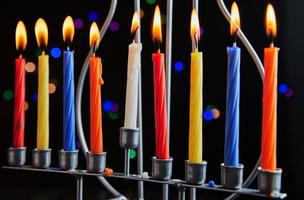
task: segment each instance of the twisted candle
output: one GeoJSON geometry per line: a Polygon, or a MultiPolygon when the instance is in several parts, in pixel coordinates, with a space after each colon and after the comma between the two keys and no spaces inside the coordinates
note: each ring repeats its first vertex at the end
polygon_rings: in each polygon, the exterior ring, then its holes
{"type": "Polygon", "coordinates": [[[240,48],[234,46],[227,48],[228,60],[227,83],[226,117],[225,132],[225,143],[224,164],[227,166],[237,166],[239,163],[239,109],[240,87],[240,48]]]}

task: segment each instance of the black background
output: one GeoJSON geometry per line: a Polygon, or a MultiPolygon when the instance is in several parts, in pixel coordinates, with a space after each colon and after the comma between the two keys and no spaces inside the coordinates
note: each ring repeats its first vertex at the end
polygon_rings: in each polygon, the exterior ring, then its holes
{"type": "MultiPolygon", "coordinates": [[[[282,192],[288,192],[289,199],[300,199],[304,196],[301,191],[303,160],[303,102],[304,98],[302,77],[304,73],[302,64],[304,59],[302,50],[304,30],[304,3],[300,0],[278,1],[239,0],[242,29],[262,59],[263,49],[268,43],[264,29],[264,15],[267,3],[272,3],[276,11],[278,22],[278,37],[275,44],[280,47],[279,70],[279,83],[287,83],[294,91],[293,98],[287,98],[282,95],[278,95],[278,166],[283,169],[282,192]]],[[[69,0],[61,1],[25,1],[9,0],[6,5],[0,8],[1,23],[0,40],[0,94],[9,89],[14,90],[14,58],[18,55],[15,50],[14,36],[16,23],[21,19],[26,23],[29,44],[24,54],[28,61],[38,63],[34,53],[37,49],[34,33],[34,25],[39,16],[46,20],[49,30],[49,51],[51,47],[58,46],[64,50],[65,46],[62,41],[61,29],[64,18],[68,15],[83,19],[85,23],[83,29],[77,30],[72,47],[75,51],[75,77],[77,81],[82,64],[89,49],[88,40],[90,23],[87,18],[87,13],[96,10],[99,14],[98,25],[103,24],[111,1],[82,1],[78,2],[69,0]]],[[[219,183],[220,173],[219,165],[223,160],[226,82],[226,46],[231,45],[229,26],[220,12],[215,1],[201,0],[199,10],[200,25],[205,29],[199,47],[204,53],[204,106],[212,104],[222,112],[219,119],[209,122],[204,121],[204,159],[208,161],[208,179],[219,183]]],[[[120,24],[120,29],[116,32],[107,32],[97,53],[103,60],[103,76],[105,83],[102,94],[104,99],[110,99],[118,103],[120,107],[118,120],[111,120],[104,114],[103,120],[104,137],[104,145],[107,152],[107,165],[117,171],[123,171],[123,153],[118,144],[119,129],[123,124],[127,58],[127,46],[132,40],[129,32],[133,11],[133,1],[119,1],[114,20],[120,24]]],[[[182,60],[185,66],[184,72],[176,72],[172,67],[172,85],[170,154],[174,159],[173,178],[184,178],[184,161],[187,157],[189,74],[189,65],[191,46],[189,29],[192,1],[174,1],[172,65],[178,60],[182,60]]],[[[240,43],[242,50],[241,73],[240,138],[240,160],[245,166],[245,176],[247,176],[254,165],[260,151],[261,109],[262,86],[258,72],[248,53],[240,43]]],[[[73,178],[65,176],[1,170],[0,177],[0,199],[75,199],[73,178]]],[[[141,1],[144,16],[142,20],[142,40],[143,46],[142,59],[143,117],[144,147],[144,171],[151,171],[150,159],[154,154],[153,84],[151,54],[156,49],[151,39],[150,29],[154,6],[141,1]]],[[[57,153],[62,147],[62,59],[50,59],[50,79],[57,80],[57,91],[50,96],[50,146],[53,150],[52,166],[58,166],[57,153]]],[[[31,97],[37,90],[37,73],[27,73],[26,82],[26,99],[29,103],[29,108],[26,114],[26,145],[29,150],[35,148],[37,108],[31,97]]],[[[5,101],[1,95],[0,102],[1,113],[0,134],[0,165],[6,165],[6,149],[10,146],[12,138],[13,101],[5,101]]],[[[85,182],[85,199],[109,198],[109,196],[95,179],[89,177],[85,182]]],[[[88,81],[85,82],[83,104],[83,121],[85,133],[89,136],[89,114],[88,81]]],[[[136,190],[134,182],[122,182],[110,180],[118,189],[131,198],[135,198],[136,190]]],[[[146,199],[159,198],[161,194],[159,185],[147,184],[146,199]]],[[[212,192],[199,192],[199,197],[209,199],[222,199],[225,195],[212,192]]],[[[162,11],[165,15],[166,2],[158,0],[162,11]]],[[[79,166],[85,168],[84,158],[81,154],[79,166]]],[[[172,187],[172,199],[176,194],[176,190],[172,187]]],[[[131,161],[133,171],[137,162],[131,161]]],[[[242,197],[239,199],[256,199],[249,197],[242,197]]],[[[232,1],[227,1],[229,9],[232,1]]],[[[31,158],[29,152],[28,165],[31,158]]]]}

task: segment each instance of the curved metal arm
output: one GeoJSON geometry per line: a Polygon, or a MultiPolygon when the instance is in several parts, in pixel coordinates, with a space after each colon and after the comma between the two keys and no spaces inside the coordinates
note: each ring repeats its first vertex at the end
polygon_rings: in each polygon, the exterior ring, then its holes
{"type": "MultiPolygon", "coordinates": [[[[263,65],[254,49],[251,45],[242,31],[242,30],[238,29],[240,30],[237,32],[238,37],[244,45],[250,54],[256,65],[259,72],[260,76],[263,82],[265,71],[264,73],[264,69],[263,65]]],[[[255,167],[254,168],[251,172],[250,174],[244,182],[243,185],[243,187],[248,187],[256,177],[257,175],[257,168],[259,167],[261,156],[260,156],[256,163],[255,167]]],[[[223,0],[217,0],[218,5],[222,13],[228,22],[231,23],[231,16],[227,9],[223,0]]],[[[224,199],[227,200],[231,200],[235,199],[240,195],[238,194],[233,194],[224,199]]]]}
{"type": "MultiPolygon", "coordinates": [[[[79,78],[78,83],[76,94],[76,121],[78,137],[82,147],[83,152],[86,158],[86,152],[88,152],[88,147],[85,138],[83,130],[81,111],[81,107],[83,88],[84,83],[86,74],[88,69],[90,56],[93,54],[93,47],[92,47],[87,55],[87,56],[83,64],[79,78]]],[[[112,0],[111,3],[109,11],[106,19],[100,31],[100,39],[96,45],[95,46],[96,49],[98,49],[100,42],[103,38],[103,37],[107,30],[116,10],[117,0],[112,0]]],[[[114,195],[114,196],[123,198],[123,196],[117,191],[107,182],[105,178],[101,177],[99,177],[100,182],[103,184],[106,189],[114,195]]]]}

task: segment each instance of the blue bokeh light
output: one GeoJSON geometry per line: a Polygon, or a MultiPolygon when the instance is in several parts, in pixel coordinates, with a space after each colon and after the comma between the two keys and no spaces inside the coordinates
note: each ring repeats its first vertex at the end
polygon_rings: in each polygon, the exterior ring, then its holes
{"type": "Polygon", "coordinates": [[[36,94],[33,94],[32,98],[35,103],[37,103],[38,99],[38,93],[34,93],[36,94]]]}
{"type": "Polygon", "coordinates": [[[209,109],[208,109],[204,111],[203,116],[206,121],[211,121],[213,118],[213,114],[211,110],[209,109]]]}
{"type": "Polygon", "coordinates": [[[174,66],[174,67],[177,72],[180,72],[184,70],[184,66],[183,62],[179,61],[177,61],[174,66]]]}
{"type": "Polygon", "coordinates": [[[50,53],[53,58],[59,58],[61,55],[62,54],[61,49],[57,48],[59,47],[55,47],[51,49],[50,53]]]}
{"type": "Polygon", "coordinates": [[[106,112],[111,112],[113,108],[113,103],[111,101],[107,100],[106,100],[104,101],[103,102],[103,111],[106,112]]]}
{"type": "Polygon", "coordinates": [[[279,91],[282,95],[283,94],[287,93],[289,89],[287,85],[287,84],[282,83],[282,84],[279,85],[279,91]]]}
{"type": "Polygon", "coordinates": [[[89,21],[91,22],[96,21],[98,20],[98,16],[99,17],[97,12],[96,11],[92,11],[90,12],[89,12],[87,16],[89,21]]]}

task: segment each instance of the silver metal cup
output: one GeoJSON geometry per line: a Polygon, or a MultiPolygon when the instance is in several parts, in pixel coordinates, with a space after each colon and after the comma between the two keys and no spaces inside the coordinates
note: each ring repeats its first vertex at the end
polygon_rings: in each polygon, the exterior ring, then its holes
{"type": "Polygon", "coordinates": [[[11,166],[23,166],[25,164],[26,160],[26,147],[22,147],[18,148],[11,147],[7,149],[8,163],[11,166]]]}
{"type": "Polygon", "coordinates": [[[59,151],[59,166],[61,170],[75,170],[77,168],[78,164],[78,150],[72,151],[64,151],[63,149],[59,151]]]}
{"type": "Polygon", "coordinates": [[[120,144],[121,148],[130,149],[134,149],[138,147],[139,143],[139,129],[131,129],[123,127],[121,128],[120,129],[120,144]]]}
{"type": "Polygon", "coordinates": [[[278,196],[280,192],[281,188],[281,183],[282,169],[277,169],[276,171],[264,170],[259,167],[258,170],[258,187],[260,192],[267,195],[274,196],[278,196]]]}
{"type": "Polygon", "coordinates": [[[221,165],[221,183],[223,186],[224,187],[230,189],[240,189],[242,188],[243,178],[243,172],[244,166],[241,164],[240,164],[236,166],[225,166],[223,162],[221,165]]]}
{"type": "Polygon", "coordinates": [[[172,174],[172,168],[173,158],[170,157],[169,159],[157,159],[156,157],[152,157],[152,177],[156,179],[163,180],[168,180],[171,178],[172,174]]]}
{"type": "Polygon", "coordinates": [[[206,179],[207,166],[207,162],[205,161],[200,162],[202,163],[190,163],[187,159],[185,162],[185,179],[188,183],[195,184],[204,184],[204,183],[206,179]]]}
{"type": "Polygon", "coordinates": [[[51,162],[51,149],[43,149],[45,150],[34,149],[32,152],[32,161],[33,167],[38,168],[48,168],[50,166],[51,162]]]}
{"type": "Polygon", "coordinates": [[[93,173],[102,173],[104,170],[106,166],[106,152],[99,153],[95,153],[87,152],[87,171],[93,173]]]}

